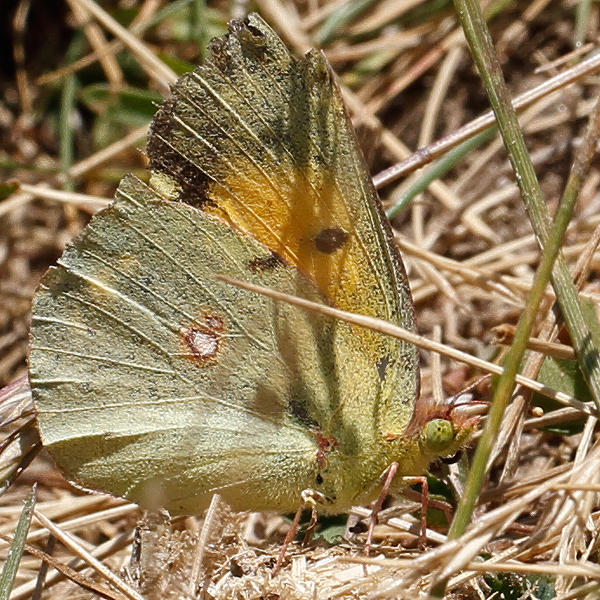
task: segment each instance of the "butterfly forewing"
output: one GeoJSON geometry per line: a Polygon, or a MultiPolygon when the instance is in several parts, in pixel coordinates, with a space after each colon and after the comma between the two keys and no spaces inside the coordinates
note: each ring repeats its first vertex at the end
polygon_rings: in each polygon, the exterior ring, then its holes
{"type": "MultiPolygon", "coordinates": [[[[183,76],[174,87],[172,98],[159,110],[150,131],[148,147],[151,168],[174,179],[181,199],[220,217],[260,241],[308,276],[322,293],[327,302],[341,309],[381,318],[413,330],[414,322],[410,292],[401,260],[391,241],[389,226],[382,213],[329,65],[321,53],[311,52],[302,59],[293,58],[276,34],[255,14],[246,23],[234,23],[228,36],[213,43],[211,58],[194,72],[183,76]]],[[[382,433],[401,431],[409,417],[418,387],[417,354],[413,346],[355,327],[351,338],[338,343],[360,346],[381,379],[384,392],[379,411],[382,433]]]]}

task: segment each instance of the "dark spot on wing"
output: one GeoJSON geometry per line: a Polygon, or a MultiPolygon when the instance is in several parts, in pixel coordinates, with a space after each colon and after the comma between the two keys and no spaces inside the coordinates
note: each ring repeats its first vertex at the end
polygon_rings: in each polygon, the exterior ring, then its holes
{"type": "Polygon", "coordinates": [[[264,37],[264,33],[260,30],[248,22],[246,20],[245,24],[247,29],[253,36],[261,38],[264,37]]]}
{"type": "Polygon", "coordinates": [[[274,270],[277,267],[285,265],[285,261],[280,255],[275,252],[271,252],[271,254],[267,256],[256,257],[247,263],[249,269],[254,272],[261,272],[274,270]]]}
{"type": "Polygon", "coordinates": [[[331,254],[343,246],[347,241],[350,235],[340,228],[328,228],[321,231],[315,238],[315,246],[318,251],[327,254],[331,254]]]}
{"type": "MultiPolygon", "coordinates": [[[[175,149],[174,139],[176,139],[178,126],[175,118],[178,110],[176,101],[174,97],[162,103],[152,122],[149,130],[146,151],[149,158],[149,168],[168,175],[178,183],[181,188],[178,200],[195,207],[202,208],[209,200],[207,192],[208,180],[204,172],[195,164],[187,159],[182,149],[175,149]]],[[[176,88],[181,84],[176,84],[176,88]]]]}
{"type": "Polygon", "coordinates": [[[384,356],[378,361],[377,366],[378,374],[381,381],[385,380],[385,374],[387,367],[389,364],[390,360],[389,356],[384,356]]]}
{"type": "Polygon", "coordinates": [[[307,409],[300,401],[296,399],[292,399],[288,404],[289,411],[301,424],[310,428],[314,428],[318,429],[319,425],[308,413],[307,409]]]}

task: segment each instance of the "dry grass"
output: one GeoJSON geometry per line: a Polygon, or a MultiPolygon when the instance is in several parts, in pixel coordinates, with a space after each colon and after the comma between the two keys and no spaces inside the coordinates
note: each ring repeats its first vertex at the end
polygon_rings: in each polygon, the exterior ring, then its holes
{"type": "MultiPolygon", "coordinates": [[[[111,597],[184,598],[415,598],[439,578],[450,577],[449,592],[461,597],[489,597],[498,589],[507,597],[554,597],[583,597],[598,576],[600,457],[594,416],[572,423],[578,412],[567,408],[542,417],[531,413],[528,394],[521,390],[512,403],[499,436],[487,485],[481,496],[472,528],[459,546],[438,534],[427,551],[405,550],[398,544],[414,542],[395,513],[379,531],[375,557],[366,568],[358,564],[361,537],[329,546],[324,542],[292,548],[290,563],[275,580],[269,574],[286,523],[277,516],[233,514],[217,503],[205,519],[188,518],[171,524],[158,517],[148,517],[134,546],[139,555],[132,556],[132,538],[140,510],[109,497],[82,495],[68,486],[42,455],[0,499],[0,529],[10,538],[32,481],[39,481],[37,510],[72,538],[58,541],[52,555],[111,597]],[[92,560],[73,557],[93,555],[118,575],[122,585],[109,580],[92,560]],[[550,422],[564,426],[561,433],[539,429],[550,422]]],[[[25,375],[29,305],[41,275],[111,194],[123,174],[143,168],[143,128],[175,74],[156,57],[174,56],[194,64],[201,59],[196,43],[222,33],[234,10],[222,3],[212,6],[195,31],[187,27],[190,15],[183,10],[153,21],[167,3],[144,1],[102,3],[107,19],[120,18],[130,31],[112,26],[109,20],[88,19],[88,2],[43,3],[32,0],[4,4],[0,10],[7,30],[1,64],[16,66],[0,73],[3,96],[0,106],[0,165],[4,198],[0,202],[0,384],[25,375]],[[11,178],[22,184],[16,191],[7,188],[11,178]]],[[[325,35],[325,23],[344,3],[339,0],[286,3],[275,0],[259,0],[255,6],[296,52],[321,44],[339,75],[368,161],[374,174],[407,157],[411,151],[451,133],[489,108],[450,4],[383,0],[325,35]]],[[[499,362],[502,355],[491,328],[517,322],[540,254],[500,139],[493,136],[435,181],[393,220],[410,275],[420,333],[483,359],[499,362]]],[[[489,23],[513,97],[539,85],[576,64],[577,56],[552,64],[574,48],[577,28],[573,3],[559,0],[509,3],[489,23]]],[[[521,123],[550,211],[556,206],[598,88],[595,74],[533,102],[522,114],[521,123]]],[[[596,161],[587,177],[563,249],[568,262],[578,268],[581,293],[597,302],[600,258],[596,250],[600,220],[599,165],[596,161]]],[[[482,372],[424,351],[423,394],[453,394],[482,372]]],[[[51,568],[46,578],[45,598],[85,598],[93,594],[51,568]]],[[[41,560],[26,552],[13,592],[14,599],[32,596],[41,560]]],[[[544,342],[568,342],[568,335],[553,330],[553,297],[549,291],[534,334],[544,342]]],[[[386,205],[401,197],[418,175],[410,175],[380,189],[386,205]]],[[[51,525],[35,520],[27,544],[45,552],[51,525]]],[[[594,3],[581,41],[597,40],[600,12],[594,3]]],[[[539,357],[532,352],[523,371],[534,380],[539,372],[539,357]]],[[[446,477],[460,493],[460,473],[454,468],[446,477]]],[[[589,398],[568,387],[565,391],[584,401],[589,398]]]]}

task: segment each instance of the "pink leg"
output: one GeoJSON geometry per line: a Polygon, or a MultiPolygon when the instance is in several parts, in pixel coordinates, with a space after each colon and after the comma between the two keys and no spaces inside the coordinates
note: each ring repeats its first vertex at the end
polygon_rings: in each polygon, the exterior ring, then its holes
{"type": "Polygon", "coordinates": [[[302,501],[298,509],[295,514],[291,527],[287,533],[281,548],[275,565],[272,571],[272,576],[275,577],[281,568],[287,549],[289,545],[296,535],[303,510],[309,506],[311,509],[311,518],[305,540],[309,540],[313,533],[317,522],[317,504],[325,501],[325,497],[320,493],[311,489],[306,489],[301,494],[302,501]]]}
{"type": "Polygon", "coordinates": [[[411,483],[421,483],[421,529],[419,539],[419,543],[422,547],[426,547],[427,513],[429,501],[428,479],[424,476],[417,476],[419,477],[404,478],[411,483]]]}
{"type": "Polygon", "coordinates": [[[392,462],[384,473],[385,477],[381,492],[372,510],[369,526],[367,538],[364,551],[365,556],[369,555],[374,533],[374,529],[377,522],[378,515],[381,511],[381,509],[399,465],[397,462],[392,462]]]}
{"type": "Polygon", "coordinates": [[[310,519],[305,535],[304,540],[304,544],[307,545],[311,540],[313,536],[315,529],[317,525],[317,512],[315,504],[311,504],[311,515],[310,519]]]}
{"type": "MultiPolygon", "coordinates": [[[[445,515],[448,525],[452,522],[453,515],[453,511],[452,507],[449,503],[431,498],[428,498],[428,506],[435,508],[442,511],[445,515]]],[[[410,489],[406,489],[402,493],[406,498],[417,501],[422,503],[422,494],[410,489]]],[[[418,483],[422,483],[419,480],[418,483]]]]}
{"type": "Polygon", "coordinates": [[[282,545],[275,565],[272,571],[272,576],[275,577],[281,568],[287,549],[290,543],[294,538],[298,529],[299,522],[304,508],[304,503],[298,507],[291,526],[287,533],[282,545]]]}

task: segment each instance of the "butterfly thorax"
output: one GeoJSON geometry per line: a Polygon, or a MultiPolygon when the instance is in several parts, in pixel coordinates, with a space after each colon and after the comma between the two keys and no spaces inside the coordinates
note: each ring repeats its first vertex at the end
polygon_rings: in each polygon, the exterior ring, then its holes
{"type": "Polygon", "coordinates": [[[391,433],[374,437],[358,449],[354,448],[350,454],[343,451],[343,445],[334,439],[326,439],[319,436],[322,445],[316,455],[316,461],[318,468],[314,488],[326,498],[322,511],[332,514],[347,511],[351,506],[368,503],[376,499],[380,494],[386,470],[393,463],[398,463],[398,469],[389,491],[392,493],[401,491],[407,484],[404,478],[422,475],[433,460],[442,456],[452,456],[469,440],[476,422],[474,421],[466,425],[448,420],[438,420],[448,427],[443,444],[432,442],[428,425],[437,423],[438,419],[433,419],[411,435],[396,435],[391,433]]]}

